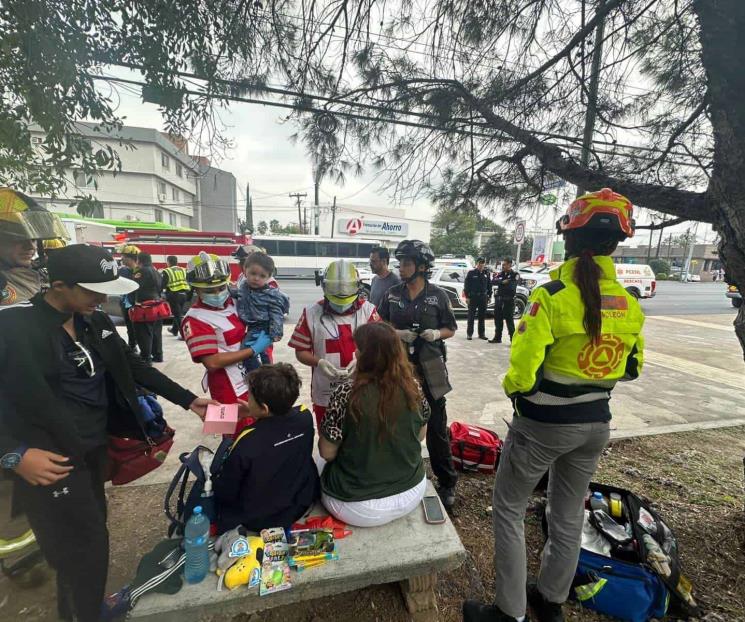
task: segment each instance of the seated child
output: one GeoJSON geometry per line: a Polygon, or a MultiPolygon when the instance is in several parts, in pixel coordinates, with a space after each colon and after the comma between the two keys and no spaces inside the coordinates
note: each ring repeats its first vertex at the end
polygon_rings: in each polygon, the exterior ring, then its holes
{"type": "Polygon", "coordinates": [[[261,366],[247,376],[249,388],[248,412],[256,421],[238,433],[214,479],[214,495],[216,508],[218,534],[242,525],[253,532],[272,527],[287,527],[301,518],[320,495],[319,475],[313,458],[314,428],[312,413],[303,406],[292,407],[298,397],[301,382],[293,366],[283,363],[261,366]]]}
{"type": "MultiPolygon", "coordinates": [[[[268,283],[274,271],[274,261],[265,253],[253,253],[244,260],[244,278],[238,291],[237,314],[248,327],[247,335],[243,347],[250,347],[262,331],[267,333],[274,343],[283,337],[284,315],[289,312],[289,298],[276,287],[271,287],[268,283]]],[[[270,361],[267,354],[262,353],[244,361],[244,368],[247,373],[270,361]]]]}

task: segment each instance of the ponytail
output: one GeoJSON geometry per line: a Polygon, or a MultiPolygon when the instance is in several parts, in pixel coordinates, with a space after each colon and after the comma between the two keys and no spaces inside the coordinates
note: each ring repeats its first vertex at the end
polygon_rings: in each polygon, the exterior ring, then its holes
{"type": "Polygon", "coordinates": [[[583,325],[587,334],[593,343],[599,343],[601,335],[602,324],[601,307],[601,295],[599,281],[602,273],[600,268],[593,258],[594,252],[585,249],[581,254],[575,268],[574,279],[580,291],[581,297],[585,308],[583,321],[583,325]]]}
{"type": "Polygon", "coordinates": [[[615,250],[619,241],[618,233],[579,229],[565,232],[566,252],[567,259],[578,257],[573,278],[580,291],[581,298],[585,308],[584,312],[583,325],[586,333],[593,343],[599,343],[602,332],[602,303],[600,287],[600,280],[602,276],[602,270],[593,257],[597,255],[611,255],[615,250]]]}

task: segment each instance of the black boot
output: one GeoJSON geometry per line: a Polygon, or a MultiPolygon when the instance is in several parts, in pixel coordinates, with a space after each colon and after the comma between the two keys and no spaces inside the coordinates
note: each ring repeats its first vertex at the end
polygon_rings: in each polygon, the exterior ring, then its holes
{"type": "Polygon", "coordinates": [[[564,622],[564,618],[562,610],[562,605],[558,603],[552,603],[545,599],[538,589],[536,583],[529,583],[527,587],[527,596],[528,604],[534,615],[537,622],[564,622]]]}
{"type": "MultiPolygon", "coordinates": [[[[477,601],[467,600],[463,602],[463,622],[516,622],[515,618],[504,613],[495,605],[486,605],[477,601]]],[[[527,615],[524,622],[529,622],[527,615]]]]}

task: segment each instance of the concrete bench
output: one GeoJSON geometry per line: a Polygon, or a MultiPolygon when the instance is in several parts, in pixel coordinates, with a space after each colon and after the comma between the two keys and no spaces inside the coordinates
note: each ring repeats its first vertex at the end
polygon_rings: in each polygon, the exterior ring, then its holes
{"type": "MultiPolygon", "coordinates": [[[[260,597],[257,588],[249,589],[243,587],[230,591],[216,591],[217,577],[211,574],[198,585],[185,584],[176,595],[151,594],[143,596],[128,616],[133,619],[163,622],[195,620],[202,614],[249,614],[272,608],[360,589],[368,586],[396,582],[400,584],[408,610],[416,622],[437,620],[437,605],[434,591],[437,573],[453,570],[461,565],[467,554],[449,518],[442,525],[425,524],[422,508],[418,508],[407,516],[381,527],[369,528],[353,528],[353,534],[337,542],[338,560],[300,573],[292,572],[292,589],[260,597]]],[[[435,494],[432,484],[428,481],[427,494],[435,494]]],[[[313,514],[326,514],[321,508],[313,514]]]]}

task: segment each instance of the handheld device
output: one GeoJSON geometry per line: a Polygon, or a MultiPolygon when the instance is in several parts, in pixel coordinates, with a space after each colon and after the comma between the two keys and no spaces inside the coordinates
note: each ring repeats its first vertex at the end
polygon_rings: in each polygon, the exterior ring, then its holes
{"type": "Polygon", "coordinates": [[[443,510],[438,497],[434,495],[432,496],[425,496],[422,501],[424,510],[425,520],[428,524],[440,524],[445,522],[445,518],[443,510]]]}

